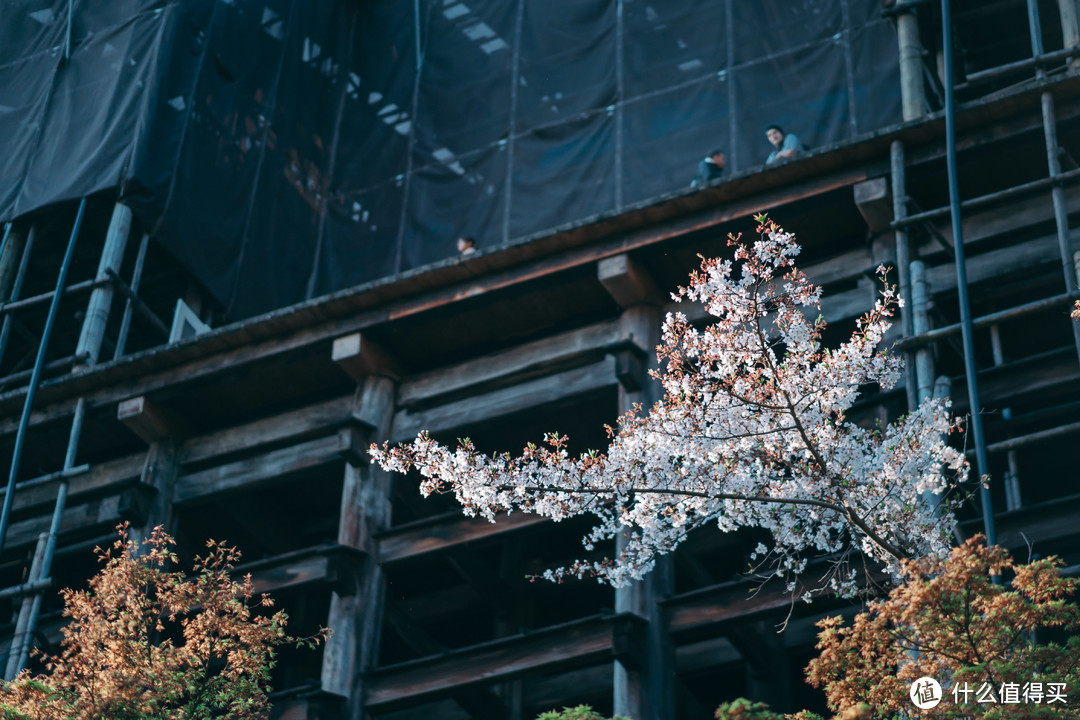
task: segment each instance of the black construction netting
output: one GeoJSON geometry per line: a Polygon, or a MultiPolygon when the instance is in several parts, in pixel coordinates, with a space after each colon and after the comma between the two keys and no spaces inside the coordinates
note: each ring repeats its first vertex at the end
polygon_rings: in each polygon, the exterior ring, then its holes
{"type": "Polygon", "coordinates": [[[451,257],[458,236],[474,236],[480,248],[494,247],[602,213],[610,213],[687,186],[708,149],[725,149],[729,174],[761,165],[771,149],[762,131],[777,123],[811,148],[830,145],[900,121],[896,34],[875,3],[864,0],[565,0],[356,0],[316,3],[293,0],[111,0],[107,3],[75,2],[70,24],[70,59],[63,59],[70,21],[65,0],[7,0],[0,10],[0,221],[115,186],[156,238],[222,301],[234,320],[451,257]]]}

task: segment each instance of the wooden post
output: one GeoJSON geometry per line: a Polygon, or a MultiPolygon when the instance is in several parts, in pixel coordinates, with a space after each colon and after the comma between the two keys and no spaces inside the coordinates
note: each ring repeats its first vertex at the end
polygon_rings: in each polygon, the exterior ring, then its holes
{"type": "MultiPolygon", "coordinates": [[[[646,621],[644,663],[639,665],[618,659],[613,662],[613,697],[614,713],[640,720],[660,720],[671,716],[674,708],[674,651],[667,631],[666,616],[657,601],[671,593],[674,566],[670,557],[660,557],[652,572],[643,580],[615,591],[616,612],[634,613],[646,621]]],[[[654,349],[660,340],[662,294],[647,271],[626,254],[602,260],[598,266],[598,278],[618,304],[624,309],[620,320],[624,333],[634,338],[635,344],[649,350],[639,363],[620,362],[619,412],[624,413],[640,402],[644,412],[659,398],[660,386],[648,376],[648,370],[657,367],[654,349]],[[637,378],[621,376],[631,372],[638,374],[637,378]]],[[[616,540],[616,553],[625,547],[626,537],[621,535],[616,540]]]]}
{"type": "MultiPolygon", "coordinates": [[[[321,674],[322,690],[344,698],[346,705],[343,717],[363,718],[364,692],[362,673],[377,663],[385,599],[385,580],[382,568],[376,562],[376,533],[389,525],[391,517],[391,475],[368,463],[358,464],[346,464],[343,486],[337,543],[363,551],[365,555],[352,587],[336,588],[333,593],[327,623],[335,632],[324,652],[321,674]]],[[[355,362],[365,344],[362,338],[350,336],[347,343],[335,342],[333,358],[358,379],[360,385],[352,415],[371,430],[371,439],[377,442],[389,437],[395,406],[396,382],[383,374],[376,374],[382,368],[368,363],[370,356],[361,363],[355,362]],[[366,376],[358,373],[361,368],[374,373],[366,376]]]]}

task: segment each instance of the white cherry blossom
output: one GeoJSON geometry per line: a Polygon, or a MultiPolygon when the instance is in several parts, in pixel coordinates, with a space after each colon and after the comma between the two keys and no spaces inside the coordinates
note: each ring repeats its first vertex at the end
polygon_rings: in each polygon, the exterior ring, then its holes
{"type": "Polygon", "coordinates": [[[870,430],[850,422],[845,415],[868,383],[891,389],[902,373],[901,359],[879,348],[899,299],[887,283],[873,309],[859,319],[853,336],[837,348],[822,348],[820,337],[824,324],[816,312],[821,292],[793,265],[800,248],[790,234],[762,216],[754,244],[730,237],[731,259],[706,259],[674,299],[702,303],[713,321],[699,330],[681,313],[669,313],[663,325],[663,344],[656,349],[664,371],[655,374],[665,396],[646,412],[629,412],[620,419],[608,450],[570,457],[564,436],[550,435],[518,456],[481,454],[469,442],[451,450],[422,433],[409,445],[370,448],[376,463],[393,472],[420,471],[422,493],[453,493],[467,514],[494,520],[496,513],[517,510],[562,519],[589,513],[597,523],[583,541],[587,551],[623,532],[630,538],[616,558],[548,570],[549,579],[590,574],[618,586],[645,575],[660,555],[671,552],[696,528],[712,524],[722,533],[755,526],[771,533],[771,545],[759,544],[751,557],[766,560],[773,571],[787,577],[791,589],[810,556],[829,555],[837,564],[824,585],[843,594],[854,590],[854,572],[841,560],[857,549],[895,575],[900,558],[947,553],[953,520],[946,490],[967,478],[965,456],[944,441],[954,426],[947,401],[930,399],[883,429],[870,430]]]}

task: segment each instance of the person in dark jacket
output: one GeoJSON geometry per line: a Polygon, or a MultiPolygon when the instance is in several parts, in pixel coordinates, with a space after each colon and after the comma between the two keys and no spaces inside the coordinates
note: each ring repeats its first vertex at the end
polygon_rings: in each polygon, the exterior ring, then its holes
{"type": "Polygon", "coordinates": [[[706,186],[713,180],[722,176],[726,162],[724,152],[720,148],[712,151],[699,163],[697,175],[690,185],[694,188],[700,188],[706,186]]]}

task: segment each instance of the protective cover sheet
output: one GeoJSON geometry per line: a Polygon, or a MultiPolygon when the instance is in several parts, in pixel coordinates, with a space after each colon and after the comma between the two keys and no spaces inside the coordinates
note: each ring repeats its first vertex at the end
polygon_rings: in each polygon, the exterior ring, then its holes
{"type": "Polygon", "coordinates": [[[762,130],[776,122],[811,148],[838,142],[900,120],[895,30],[863,0],[496,0],[340,0],[316,3],[299,0],[111,0],[107,3],[76,2],[70,19],[65,0],[7,0],[0,10],[0,220],[115,186],[158,240],[222,301],[236,319],[450,257],[458,235],[473,235],[481,248],[496,246],[599,214],[613,212],[688,185],[708,149],[723,148],[731,173],[760,165],[771,150],[762,130]],[[63,56],[70,31],[70,58],[63,56]]]}

